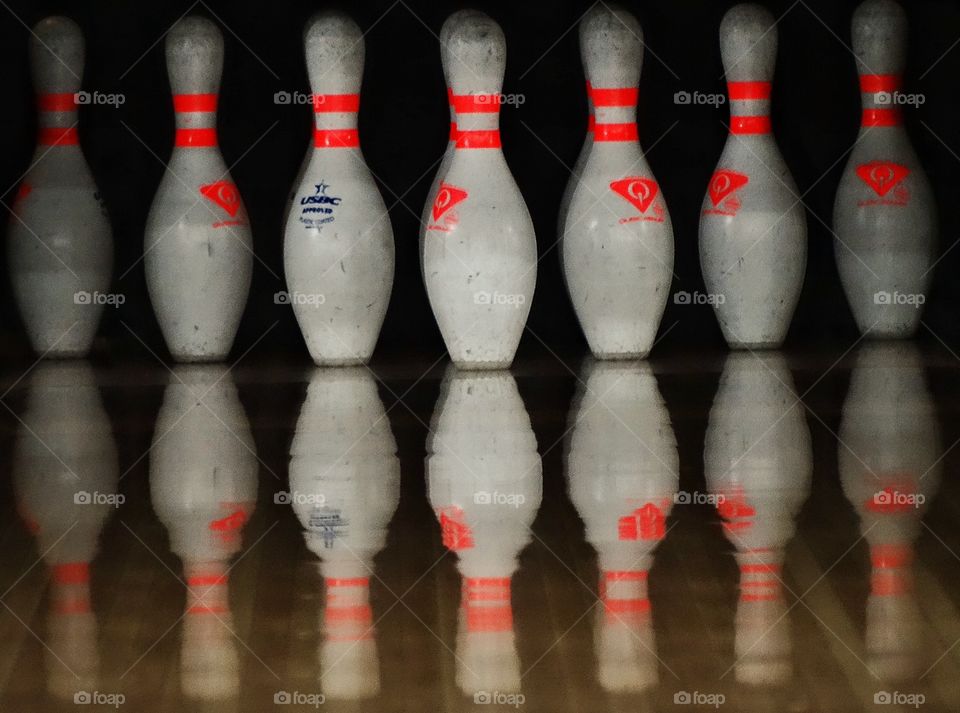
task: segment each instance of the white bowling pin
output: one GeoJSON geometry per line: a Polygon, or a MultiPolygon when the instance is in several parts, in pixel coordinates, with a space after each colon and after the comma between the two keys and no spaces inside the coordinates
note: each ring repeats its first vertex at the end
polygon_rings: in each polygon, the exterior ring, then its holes
{"type": "Polygon", "coordinates": [[[630,12],[598,3],[585,15],[580,24],[581,56],[589,82],[594,115],[593,142],[569,205],[562,239],[563,271],[573,305],[593,355],[599,358],[638,358],[646,356],[652,347],[667,300],[673,272],[674,248],[673,231],[663,194],[645,158],[637,138],[636,107],[643,52],[642,28],[630,12]]]}
{"type": "Polygon", "coordinates": [[[166,57],[176,118],[175,146],[149,214],[145,235],[145,269],[149,294],[169,351],[177,362],[222,361],[230,352],[244,308],[251,280],[252,260],[252,237],[246,210],[221,154],[217,137],[217,101],[223,61],[223,41],[221,32],[210,20],[191,16],[178,21],[166,36],[166,57]]]}
{"type": "Polygon", "coordinates": [[[666,534],[666,520],[672,508],[678,485],[678,453],[670,418],[649,365],[642,363],[616,363],[588,361],[575,404],[570,414],[571,427],[567,457],[567,474],[570,497],[585,525],[587,540],[597,552],[600,574],[598,619],[595,631],[599,681],[605,690],[621,693],[638,693],[657,685],[658,665],[647,582],[654,551],[666,534]]]}
{"type": "Polygon", "coordinates": [[[69,701],[78,690],[92,690],[98,687],[100,660],[97,639],[97,624],[90,597],[90,564],[99,549],[99,535],[117,503],[118,457],[112,431],[89,364],[80,362],[65,364],[40,364],[32,373],[13,449],[13,484],[18,511],[37,542],[37,550],[50,569],[49,609],[45,642],[48,691],[55,696],[69,701]]]}
{"type": "Polygon", "coordinates": [[[526,322],[536,283],[537,248],[531,217],[501,151],[499,124],[500,95],[507,54],[503,32],[493,20],[480,13],[456,13],[448,19],[447,50],[454,106],[457,117],[457,141],[449,167],[433,199],[429,222],[424,233],[423,262],[425,283],[431,307],[452,360],[463,368],[501,368],[511,365],[526,322]]]}
{"type": "Polygon", "coordinates": [[[794,533],[796,515],[809,494],[812,474],[811,442],[804,409],[794,391],[791,375],[781,354],[773,352],[760,355],[735,353],[728,356],[709,417],[704,450],[705,479],[709,491],[716,499],[726,537],[734,548],[740,572],[740,592],[735,621],[736,680],[753,685],[781,685],[792,676],[792,648],[787,606],[782,589],[784,551],[794,533]]]}
{"type": "Polygon", "coordinates": [[[386,206],[361,153],[357,129],[357,116],[364,61],[364,37],[354,21],[339,12],[328,11],[317,14],[306,26],[304,41],[315,115],[314,144],[285,226],[284,261],[289,297],[312,358],[319,365],[363,364],[370,359],[377,341],[389,301],[394,277],[394,236],[386,206]]]}
{"type": "Polygon", "coordinates": [[[913,592],[914,545],[921,532],[921,520],[940,484],[942,449],[934,406],[925,382],[921,359],[915,347],[906,343],[879,343],[867,345],[859,352],[842,412],[838,450],[841,482],[845,493],[860,517],[860,527],[870,548],[871,584],[866,610],[866,664],[872,673],[884,681],[904,681],[923,671],[923,619],[913,592]]]}
{"type": "Polygon", "coordinates": [[[290,501],[304,530],[307,547],[318,556],[326,591],[319,656],[323,692],[330,698],[354,700],[373,697],[380,691],[380,674],[373,612],[369,599],[369,585],[374,572],[374,557],[385,545],[388,525],[400,499],[400,468],[396,444],[372,374],[364,368],[346,369],[317,369],[312,372],[290,451],[290,501]]]}
{"type": "Polygon", "coordinates": [[[181,689],[191,699],[216,700],[235,698],[240,691],[240,665],[228,594],[230,560],[242,548],[242,530],[254,510],[256,498],[258,463],[249,423],[228,370],[221,365],[177,367],[171,376],[157,420],[150,456],[150,487],[152,507],[169,532],[171,551],[182,559],[187,592],[183,624],[181,663],[181,689]]]}
{"type": "Polygon", "coordinates": [[[90,350],[104,305],[97,297],[109,288],[113,259],[113,241],[109,220],[78,140],[77,92],[80,88],[85,51],[81,29],[66,17],[49,17],[34,26],[30,46],[30,59],[37,98],[39,131],[37,147],[13,204],[8,237],[8,262],[13,290],[32,348],[41,355],[57,357],[83,356],[90,350]]]}
{"type": "Polygon", "coordinates": [[[858,7],[853,17],[852,40],[859,74],[863,109],[861,127],[838,188],[834,210],[835,250],[841,281],[860,331],[874,337],[909,337],[917,330],[930,279],[938,235],[938,219],[932,188],[903,127],[900,106],[894,103],[899,93],[906,54],[907,21],[902,7],[892,0],[869,0],[858,7]]]}
{"type": "Polygon", "coordinates": [[[770,96],[777,46],[777,32],[774,19],[766,9],[754,4],[740,4],[725,13],[720,30],[721,55],[727,79],[731,114],[730,133],[702,204],[699,234],[701,267],[708,292],[716,296],[715,309],[725,339],[732,348],[777,348],[785,337],[801,291],[806,265],[807,243],[806,217],[797,189],[770,130],[770,96]]]}
{"type": "Polygon", "coordinates": [[[440,522],[443,544],[457,556],[457,566],[463,579],[457,642],[457,685],[468,696],[480,691],[519,692],[521,681],[510,593],[512,575],[518,566],[518,555],[531,539],[530,527],[542,499],[542,467],[533,430],[513,377],[505,371],[480,375],[462,372],[451,366],[445,376],[428,437],[426,467],[429,500],[440,522]]]}

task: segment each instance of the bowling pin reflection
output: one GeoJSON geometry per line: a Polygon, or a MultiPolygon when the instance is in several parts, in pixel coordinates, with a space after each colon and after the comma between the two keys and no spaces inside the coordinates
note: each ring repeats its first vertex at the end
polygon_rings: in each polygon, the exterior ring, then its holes
{"type": "Polygon", "coordinates": [[[33,371],[14,446],[13,481],[18,511],[37,541],[37,548],[51,572],[51,592],[45,646],[48,691],[56,697],[71,700],[77,691],[97,689],[100,663],[97,645],[97,624],[90,603],[90,564],[97,552],[100,532],[117,504],[118,458],[112,431],[89,364],[54,362],[38,364],[33,371]]]}
{"type": "Polygon", "coordinates": [[[706,484],[716,500],[726,536],[735,549],[740,572],[740,593],[735,620],[735,675],[738,682],[754,685],[780,685],[792,678],[792,649],[789,618],[782,588],[784,550],[794,533],[797,513],[810,492],[812,464],[811,440],[802,404],[798,400],[786,362],[780,353],[770,352],[759,354],[729,354],[709,417],[704,456],[706,484]]]}
{"type": "Polygon", "coordinates": [[[242,529],[255,508],[258,465],[250,427],[228,369],[219,365],[175,367],[158,416],[150,459],[150,486],[153,509],[168,530],[172,551],[182,559],[187,593],[182,642],[181,685],[184,694],[190,698],[216,700],[231,698],[239,694],[239,663],[229,605],[228,580],[231,559],[242,547],[242,529]]]}
{"type": "Polygon", "coordinates": [[[318,656],[324,693],[331,698],[356,700],[374,696],[380,691],[380,674],[369,589],[374,557],[385,545],[388,525],[399,502],[400,468],[396,444],[372,374],[364,368],[334,368],[313,370],[292,443],[289,473],[292,506],[305,531],[306,546],[320,558],[320,571],[325,581],[326,599],[321,626],[323,637],[318,656]]]}
{"type": "Polygon", "coordinates": [[[902,343],[871,343],[860,350],[843,410],[839,438],[839,470],[844,491],[860,517],[860,529],[869,545],[872,571],[866,614],[866,664],[880,680],[898,682],[918,674],[922,656],[921,617],[913,592],[914,543],[919,535],[923,513],[939,487],[941,447],[933,403],[927,390],[920,359],[914,345],[902,343]]]}
{"type": "Polygon", "coordinates": [[[658,683],[658,662],[647,589],[647,577],[653,561],[654,550],[666,534],[665,521],[673,505],[678,486],[678,453],[670,419],[649,364],[643,363],[588,361],[584,368],[582,384],[571,413],[572,427],[567,456],[567,468],[570,497],[586,527],[586,538],[598,553],[600,576],[599,591],[601,601],[595,631],[599,681],[605,690],[620,693],[640,693],[658,683]]]}
{"type": "Polygon", "coordinates": [[[518,566],[518,555],[531,539],[530,527],[542,499],[542,467],[532,426],[512,375],[507,371],[463,372],[450,365],[445,376],[428,437],[426,466],[429,500],[439,520],[444,545],[456,554],[462,583],[456,646],[458,688],[469,697],[481,691],[520,692],[520,663],[516,647],[511,598],[511,579],[518,566]]]}

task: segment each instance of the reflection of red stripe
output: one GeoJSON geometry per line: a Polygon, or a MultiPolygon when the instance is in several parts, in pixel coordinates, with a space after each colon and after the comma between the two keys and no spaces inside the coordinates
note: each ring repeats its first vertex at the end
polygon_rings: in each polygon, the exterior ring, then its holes
{"type": "Polygon", "coordinates": [[[897,126],[902,123],[902,113],[898,107],[893,109],[864,109],[862,115],[862,125],[865,127],[884,127],[897,126]]]}
{"type": "Polygon", "coordinates": [[[476,113],[495,113],[499,111],[500,105],[500,95],[496,94],[481,94],[477,95],[451,95],[452,105],[457,114],[476,113]]]}
{"type": "Polygon", "coordinates": [[[205,94],[177,94],[173,95],[174,108],[175,112],[186,112],[190,113],[197,112],[214,112],[217,108],[217,94],[207,93],[205,94]]]}
{"type": "Polygon", "coordinates": [[[782,598],[777,594],[741,594],[740,601],[745,602],[753,602],[776,601],[780,600],[782,598]]]}
{"type": "Polygon", "coordinates": [[[186,129],[182,128],[175,131],[175,146],[180,147],[212,147],[217,145],[217,130],[214,128],[200,128],[186,129]]]}
{"type": "Polygon", "coordinates": [[[55,613],[61,615],[77,615],[89,613],[91,608],[89,599],[84,596],[76,596],[55,603],[53,608],[55,613]]]}
{"type": "Polygon", "coordinates": [[[85,562],[80,562],[76,563],[70,563],[55,565],[52,572],[54,581],[58,584],[81,584],[89,581],[89,564],[85,562]]]}
{"type": "Polygon", "coordinates": [[[638,131],[636,123],[624,123],[618,124],[598,123],[594,123],[593,127],[594,141],[601,142],[634,141],[638,139],[638,131]]]}
{"type": "Polygon", "coordinates": [[[461,149],[496,149],[501,147],[500,133],[498,129],[492,130],[458,130],[458,134],[456,140],[456,148],[461,149]]]}
{"type": "Polygon", "coordinates": [[[740,586],[743,588],[776,588],[779,584],[778,580],[755,580],[753,581],[748,581],[742,582],[740,586]]]}
{"type": "Polygon", "coordinates": [[[187,608],[187,614],[225,614],[229,613],[228,608],[222,605],[194,605],[187,608]]]}
{"type": "Polygon", "coordinates": [[[512,611],[509,605],[495,607],[479,606],[471,606],[467,608],[467,628],[470,633],[510,631],[513,626],[512,611]]]}
{"type": "Polygon", "coordinates": [[[758,563],[754,564],[744,564],[740,566],[740,572],[749,574],[754,573],[776,573],[781,570],[781,566],[773,563],[765,564],[767,563],[758,563]]]}
{"type": "Polygon", "coordinates": [[[901,75],[882,74],[884,75],[861,75],[859,80],[862,93],[892,92],[897,90],[901,84],[901,75]]]}
{"type": "Polygon", "coordinates": [[[765,100],[770,98],[771,94],[771,82],[757,81],[739,81],[737,82],[728,82],[728,92],[730,100],[765,100]]]}
{"type": "Polygon", "coordinates": [[[219,575],[213,574],[215,575],[198,575],[192,576],[187,579],[187,585],[191,587],[210,587],[220,585],[226,585],[229,577],[227,574],[219,575]]]}
{"type": "Polygon", "coordinates": [[[325,622],[330,623],[353,622],[364,624],[372,622],[372,608],[368,605],[352,605],[354,606],[334,607],[327,607],[325,611],[325,622]]]}
{"type": "Polygon", "coordinates": [[[636,598],[634,599],[608,599],[604,601],[604,609],[606,613],[615,614],[644,613],[650,611],[650,603],[648,598],[636,598]]]}
{"type": "Polygon", "coordinates": [[[598,88],[594,87],[590,92],[590,97],[593,103],[594,107],[631,107],[637,105],[639,89],[635,87],[611,88],[598,88]]]}
{"type": "Polygon", "coordinates": [[[764,134],[771,132],[771,121],[769,116],[737,116],[732,117],[730,131],[733,134],[764,134]]]}
{"type": "Polygon", "coordinates": [[[648,577],[647,571],[640,570],[636,571],[607,571],[603,573],[604,580],[608,584],[613,582],[628,581],[645,581],[648,577]]]}
{"type": "Polygon", "coordinates": [[[354,113],[359,111],[359,94],[326,94],[324,95],[313,95],[313,107],[315,113],[354,113]]]}
{"type": "Polygon", "coordinates": [[[314,129],[314,146],[317,148],[350,148],[359,146],[359,137],[357,129],[314,129]]]}
{"type": "Polygon", "coordinates": [[[74,110],[76,107],[76,95],[73,93],[47,93],[47,94],[37,94],[37,106],[39,111],[65,112],[74,110]]]}
{"type": "Polygon", "coordinates": [[[41,145],[51,146],[58,145],[79,145],[79,139],[76,127],[41,127],[38,133],[38,143],[41,145]]]}
{"type": "Polygon", "coordinates": [[[325,580],[328,587],[365,587],[369,586],[369,577],[356,577],[354,578],[329,578],[325,580]]]}
{"type": "Polygon", "coordinates": [[[897,596],[905,594],[910,589],[909,580],[902,571],[892,570],[882,570],[880,571],[874,571],[871,576],[871,594],[878,596],[897,596]]]}

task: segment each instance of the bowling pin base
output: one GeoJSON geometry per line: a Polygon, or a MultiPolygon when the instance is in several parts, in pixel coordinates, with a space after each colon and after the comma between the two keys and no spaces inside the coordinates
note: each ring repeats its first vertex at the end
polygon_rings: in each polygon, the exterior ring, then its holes
{"type": "Polygon", "coordinates": [[[173,360],[178,363],[216,363],[225,361],[228,355],[227,353],[205,354],[171,353],[173,360]]]}
{"type": "Polygon", "coordinates": [[[358,357],[331,358],[319,357],[313,357],[313,361],[316,366],[323,367],[343,367],[364,366],[369,363],[370,357],[356,356],[358,357]]]}
{"type": "Polygon", "coordinates": [[[645,351],[623,352],[608,352],[592,351],[593,356],[598,360],[609,361],[632,361],[645,359],[650,354],[649,350],[645,351]]]}
{"type": "Polygon", "coordinates": [[[728,342],[728,345],[731,350],[773,350],[778,349],[782,346],[783,340],[779,340],[777,341],[747,342],[728,342]]]}

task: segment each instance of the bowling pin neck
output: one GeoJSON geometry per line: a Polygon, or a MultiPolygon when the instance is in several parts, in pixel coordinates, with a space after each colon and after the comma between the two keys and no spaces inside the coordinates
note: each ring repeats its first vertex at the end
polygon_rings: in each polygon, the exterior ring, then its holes
{"type": "Polygon", "coordinates": [[[720,33],[721,56],[727,81],[731,115],[730,133],[740,135],[768,134],[770,130],[770,98],[777,46],[777,33],[774,19],[766,9],[754,4],[742,4],[734,7],[726,13],[721,24],[720,33]]]}
{"type": "Polygon", "coordinates": [[[63,17],[49,17],[34,26],[30,49],[31,63],[38,110],[38,142],[39,146],[75,147],[79,144],[77,130],[77,93],[80,88],[85,53],[84,40],[79,27],[73,21],[63,17]]]}
{"type": "Polygon", "coordinates": [[[213,560],[187,562],[184,567],[185,581],[187,588],[186,615],[206,615],[211,614],[220,615],[229,614],[229,601],[227,588],[229,579],[229,570],[225,562],[213,560]]]}
{"type": "Polygon", "coordinates": [[[216,95],[219,91],[222,70],[224,49],[222,34],[215,24],[206,19],[192,16],[181,20],[172,27],[166,38],[166,60],[172,95],[216,95]]]}
{"type": "Polygon", "coordinates": [[[456,143],[456,148],[468,150],[477,149],[499,149],[501,146],[499,126],[500,94],[469,94],[461,95],[453,94],[451,97],[453,110],[456,120],[455,128],[451,127],[451,137],[456,143]]]}
{"type": "Polygon", "coordinates": [[[886,544],[877,544],[870,547],[871,566],[871,595],[876,596],[894,596],[906,594],[910,591],[912,583],[912,571],[913,553],[910,547],[904,545],[886,544]]]}
{"type": "Polygon", "coordinates": [[[902,8],[892,0],[868,0],[857,8],[852,21],[852,39],[859,77],[862,106],[862,127],[871,129],[902,126],[902,114],[896,99],[899,94],[906,53],[906,19],[902,8]]]}
{"type": "Polygon", "coordinates": [[[55,565],[52,569],[52,585],[51,608],[52,612],[57,615],[78,615],[87,614],[91,612],[90,597],[90,574],[88,562],[69,562],[55,565]]]}
{"type": "Polygon", "coordinates": [[[625,622],[648,615],[650,611],[650,602],[648,596],[648,571],[639,569],[628,570],[605,570],[601,572],[599,584],[599,597],[603,605],[604,619],[609,623],[625,622]]]}
{"type": "Polygon", "coordinates": [[[464,577],[462,584],[461,599],[466,621],[467,631],[474,634],[505,632],[512,632],[513,626],[510,577],[464,577]]]}
{"type": "Polygon", "coordinates": [[[493,20],[481,13],[462,14],[457,12],[445,25],[450,25],[447,37],[446,48],[449,65],[449,84],[455,96],[499,97],[502,87],[506,58],[505,38],[501,29],[493,20]]]}
{"type": "Polygon", "coordinates": [[[591,112],[587,130],[592,133],[594,143],[599,144],[627,142],[636,142],[638,138],[636,119],[638,92],[637,86],[604,86],[587,81],[588,104],[591,112]]]}
{"type": "Polygon", "coordinates": [[[357,120],[360,98],[358,93],[350,94],[313,94],[313,105],[315,121],[314,132],[314,149],[338,149],[359,147],[359,137],[357,127],[357,120]]]}
{"type": "Polygon", "coordinates": [[[595,101],[598,123],[600,123],[600,109],[608,107],[619,108],[636,104],[636,89],[639,83],[643,56],[643,34],[640,25],[631,14],[615,6],[598,3],[584,16],[579,28],[581,56],[586,78],[600,101],[595,101]],[[604,102],[604,92],[614,90],[625,94],[612,97],[615,101],[604,102]]]}
{"type": "Polygon", "coordinates": [[[314,135],[314,147],[318,149],[357,148],[359,144],[357,125],[364,61],[364,40],[359,26],[345,14],[335,11],[324,11],[315,15],[308,23],[304,33],[305,55],[312,93],[315,122],[314,135]]]}

